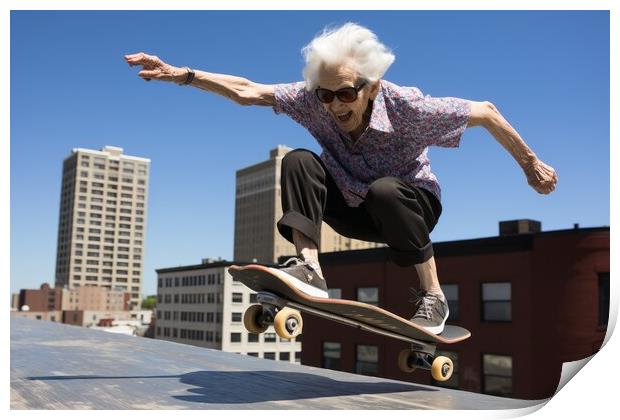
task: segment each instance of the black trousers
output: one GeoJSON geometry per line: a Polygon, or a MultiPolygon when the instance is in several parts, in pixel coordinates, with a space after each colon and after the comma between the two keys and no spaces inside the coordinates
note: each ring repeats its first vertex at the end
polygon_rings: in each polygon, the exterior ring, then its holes
{"type": "Polygon", "coordinates": [[[358,207],[349,207],[337,185],[319,157],[310,151],[301,148],[288,153],[283,159],[281,170],[281,185],[283,216],[277,223],[278,230],[288,241],[293,242],[292,229],[298,230],[320,247],[320,234],[321,222],[324,221],[337,232],[346,237],[367,241],[386,243],[389,247],[392,260],[400,266],[409,266],[425,262],[433,256],[433,250],[429,235],[438,221],[442,208],[438,199],[429,191],[408,184],[395,177],[380,178],[372,183],[362,204],[358,207]]]}

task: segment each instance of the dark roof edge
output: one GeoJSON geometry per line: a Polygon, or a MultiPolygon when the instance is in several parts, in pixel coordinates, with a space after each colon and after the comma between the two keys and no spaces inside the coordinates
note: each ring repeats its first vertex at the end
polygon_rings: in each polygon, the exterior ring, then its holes
{"type": "Polygon", "coordinates": [[[275,267],[277,265],[273,263],[256,262],[248,261],[232,261],[222,260],[208,263],[185,266],[172,267],[156,269],[156,273],[170,273],[184,271],[190,271],[197,270],[214,268],[225,267],[236,265],[242,266],[252,264],[259,264],[265,266],[271,267],[275,267]]]}
{"type": "MultiPolygon", "coordinates": [[[[464,256],[488,253],[517,252],[531,250],[533,246],[533,242],[536,237],[540,237],[576,233],[610,232],[610,226],[582,228],[509,235],[450,241],[433,242],[434,253],[439,257],[464,256]]],[[[389,256],[389,247],[376,248],[320,253],[321,262],[336,262],[345,263],[349,261],[359,262],[361,260],[367,261],[386,260],[389,256]]],[[[155,269],[156,273],[160,274],[189,271],[238,265],[259,264],[276,268],[276,263],[270,263],[246,261],[229,261],[223,260],[202,264],[155,269]]],[[[278,260],[285,261],[290,256],[281,256],[278,260]]]]}
{"type": "MultiPolygon", "coordinates": [[[[439,242],[433,242],[434,253],[438,257],[466,256],[499,253],[527,251],[533,249],[534,240],[539,237],[555,236],[568,234],[583,233],[609,232],[610,228],[606,227],[583,228],[531,233],[518,234],[439,242]]],[[[319,254],[321,261],[327,263],[339,263],[385,260],[389,258],[389,247],[332,252],[319,254]]]]}

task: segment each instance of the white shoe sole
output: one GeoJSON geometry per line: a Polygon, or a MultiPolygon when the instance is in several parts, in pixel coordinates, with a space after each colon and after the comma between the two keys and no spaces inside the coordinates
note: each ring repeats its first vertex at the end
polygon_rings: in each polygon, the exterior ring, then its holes
{"type": "Polygon", "coordinates": [[[304,293],[313,297],[322,298],[328,298],[329,296],[327,292],[320,289],[312,286],[304,282],[285,272],[271,267],[267,267],[267,270],[271,272],[275,276],[282,278],[288,282],[294,287],[304,293]]]}
{"type": "Polygon", "coordinates": [[[419,326],[424,330],[433,334],[438,335],[445,329],[445,324],[449,316],[449,308],[444,319],[441,324],[435,327],[427,327],[419,326]]]}

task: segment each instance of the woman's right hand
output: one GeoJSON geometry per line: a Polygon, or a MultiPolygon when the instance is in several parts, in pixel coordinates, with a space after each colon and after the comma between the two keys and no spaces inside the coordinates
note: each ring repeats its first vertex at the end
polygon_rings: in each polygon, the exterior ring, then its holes
{"type": "Polygon", "coordinates": [[[175,67],[166,63],[156,56],[146,54],[141,52],[136,54],[130,54],[123,56],[127,63],[131,66],[141,65],[143,68],[137,75],[147,81],[153,79],[162,81],[166,81],[178,83],[182,83],[186,80],[187,74],[187,69],[175,67]]]}

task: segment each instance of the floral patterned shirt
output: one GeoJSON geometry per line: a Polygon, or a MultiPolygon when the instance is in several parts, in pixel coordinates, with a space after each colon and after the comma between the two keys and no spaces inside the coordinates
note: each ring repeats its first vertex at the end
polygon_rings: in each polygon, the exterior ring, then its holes
{"type": "Polygon", "coordinates": [[[431,171],[427,150],[428,146],[458,147],[461,136],[467,126],[470,115],[470,101],[456,98],[435,98],[423,95],[419,88],[399,86],[381,79],[379,92],[373,103],[369,126],[357,141],[353,142],[348,133],[342,131],[312,92],[306,91],[304,82],[275,85],[276,103],[273,108],[276,114],[284,113],[306,128],[322,147],[321,158],[341,191],[349,206],[356,207],[363,201],[371,183],[379,178],[393,176],[415,186],[427,189],[441,201],[441,191],[437,178],[431,171]]]}

